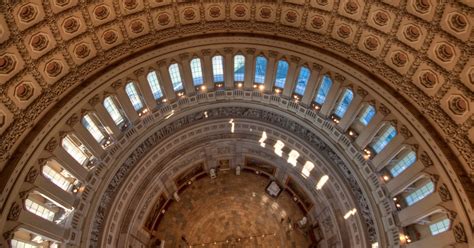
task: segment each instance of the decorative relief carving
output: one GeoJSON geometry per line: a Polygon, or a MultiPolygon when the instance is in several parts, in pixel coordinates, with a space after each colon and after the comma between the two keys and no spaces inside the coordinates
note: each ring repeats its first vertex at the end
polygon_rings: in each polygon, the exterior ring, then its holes
{"type": "Polygon", "coordinates": [[[217,6],[213,6],[209,8],[209,15],[214,18],[220,17],[221,15],[221,9],[217,6]]]}
{"type": "Polygon", "coordinates": [[[171,21],[171,19],[169,15],[170,14],[164,13],[160,13],[162,14],[159,14],[157,18],[159,25],[164,26],[168,25],[171,21]]]}
{"type": "Polygon", "coordinates": [[[33,20],[37,16],[38,12],[38,10],[31,4],[27,4],[20,8],[18,15],[19,19],[24,22],[29,22],[33,20]]]}
{"type": "Polygon", "coordinates": [[[39,172],[35,167],[31,167],[25,178],[25,182],[31,183],[35,183],[34,182],[39,174],[39,172]]]}
{"type": "Polygon", "coordinates": [[[363,98],[367,96],[368,94],[368,92],[361,87],[357,87],[356,93],[362,97],[363,98]]]}
{"type": "Polygon", "coordinates": [[[347,4],[344,5],[344,9],[347,13],[352,14],[356,13],[359,8],[359,6],[357,2],[352,0],[345,3],[347,4]]]}
{"type": "Polygon", "coordinates": [[[132,32],[136,34],[140,33],[145,30],[145,25],[144,25],[143,21],[139,20],[135,20],[131,22],[130,23],[130,28],[132,32]]]}
{"type": "Polygon", "coordinates": [[[20,204],[17,203],[19,202],[13,202],[7,217],[8,220],[13,221],[17,221],[21,212],[22,208],[20,204]]]}
{"type": "Polygon", "coordinates": [[[468,103],[466,99],[462,96],[458,95],[453,95],[449,101],[449,108],[453,113],[458,115],[462,115],[467,112],[468,108],[468,103]]]}
{"type": "Polygon", "coordinates": [[[344,82],[346,79],[343,75],[336,73],[335,74],[334,79],[339,82],[344,82]]]}
{"type": "Polygon", "coordinates": [[[389,15],[384,11],[381,10],[377,12],[376,13],[373,18],[374,23],[380,26],[384,26],[387,25],[387,24],[390,19],[389,15]]]}
{"type": "Polygon", "coordinates": [[[47,151],[52,153],[56,148],[58,146],[58,142],[56,138],[51,138],[51,139],[46,145],[44,149],[47,151]]]}
{"type": "Polygon", "coordinates": [[[389,115],[391,113],[390,109],[385,106],[386,105],[381,104],[379,108],[380,113],[381,113],[385,116],[389,115]]]}
{"type": "Polygon", "coordinates": [[[436,74],[431,71],[427,70],[426,70],[422,72],[421,71],[419,78],[421,84],[427,88],[433,88],[438,82],[438,78],[436,74]]]}
{"type": "Polygon", "coordinates": [[[196,17],[196,13],[194,9],[192,8],[186,8],[183,12],[184,19],[190,21],[195,19],[196,17]]]}
{"type": "Polygon", "coordinates": [[[109,16],[110,12],[109,8],[105,5],[100,5],[95,8],[93,12],[96,19],[100,20],[104,20],[105,19],[109,16]]]}
{"type": "Polygon", "coordinates": [[[246,9],[245,5],[238,5],[234,8],[234,12],[235,16],[240,17],[244,17],[247,13],[247,7],[246,9]]]}
{"type": "Polygon", "coordinates": [[[91,51],[88,45],[84,43],[81,43],[77,45],[76,46],[74,49],[74,53],[77,57],[82,59],[88,57],[91,51]]]}
{"type": "Polygon", "coordinates": [[[266,19],[270,18],[272,14],[272,9],[269,7],[263,6],[265,7],[260,8],[259,14],[261,18],[266,19]]]}
{"type": "Polygon", "coordinates": [[[21,101],[26,101],[30,99],[33,95],[34,93],[34,88],[31,83],[32,82],[21,82],[23,83],[19,83],[15,88],[14,93],[16,98],[21,101]]]}
{"type": "Polygon", "coordinates": [[[351,35],[352,31],[352,28],[351,30],[350,26],[344,24],[340,26],[339,27],[337,31],[338,36],[344,39],[349,37],[351,35]]]}
{"type": "Polygon", "coordinates": [[[409,130],[405,125],[401,125],[403,126],[400,129],[400,134],[402,134],[402,136],[406,139],[407,139],[413,136],[411,132],[409,130]]]}
{"type": "Polygon", "coordinates": [[[457,243],[467,243],[467,239],[462,223],[457,223],[459,224],[454,225],[453,230],[454,236],[457,243]]]}
{"type": "Polygon", "coordinates": [[[420,160],[425,167],[428,167],[433,165],[433,163],[431,159],[426,152],[422,152],[421,157],[420,155],[420,160]]]}
{"type": "Polygon", "coordinates": [[[288,11],[287,13],[286,11],[285,20],[289,23],[295,23],[297,21],[298,17],[298,13],[294,11],[288,11]]]}
{"type": "Polygon", "coordinates": [[[452,61],[455,55],[455,52],[453,46],[447,43],[443,43],[436,47],[435,53],[438,59],[444,62],[448,62],[452,61]]]}
{"type": "Polygon", "coordinates": [[[411,41],[418,41],[421,35],[421,30],[419,27],[412,24],[406,26],[403,32],[404,37],[408,40],[411,41]]]}
{"type": "Polygon", "coordinates": [[[369,36],[365,39],[364,44],[365,48],[370,51],[374,51],[378,48],[380,43],[376,37],[374,36],[369,36]]]}
{"type": "Polygon", "coordinates": [[[124,0],[124,7],[129,10],[131,10],[135,9],[138,5],[138,1],[136,0],[124,0]]]}
{"type": "Polygon", "coordinates": [[[111,29],[104,32],[102,36],[103,39],[106,44],[111,44],[115,43],[118,39],[118,35],[116,31],[111,29]]]}
{"type": "Polygon", "coordinates": [[[460,13],[452,13],[449,18],[448,20],[448,24],[450,28],[456,32],[460,33],[466,31],[468,24],[468,22],[466,16],[460,13]]]}
{"type": "Polygon", "coordinates": [[[16,65],[16,61],[14,57],[12,55],[8,54],[4,54],[0,56],[0,74],[7,74],[14,70],[16,65]]]}
{"type": "Polygon", "coordinates": [[[66,124],[72,127],[77,123],[78,123],[79,119],[79,116],[77,114],[73,114],[67,119],[66,124]]]}
{"type": "Polygon", "coordinates": [[[392,63],[396,66],[399,67],[403,67],[407,64],[408,60],[408,55],[404,52],[400,51],[396,51],[391,58],[392,63]]]}
{"type": "Polygon", "coordinates": [[[429,0],[414,0],[414,6],[415,10],[421,14],[424,14],[430,11],[431,5],[429,0]]]}
{"type": "Polygon", "coordinates": [[[46,35],[42,33],[38,33],[40,34],[33,35],[30,40],[30,46],[31,46],[33,50],[38,51],[44,50],[48,45],[49,41],[46,35]]]}
{"type": "Polygon", "coordinates": [[[323,27],[325,23],[324,18],[321,16],[314,16],[311,22],[311,26],[315,29],[319,29],[323,28],[323,27]]]}
{"type": "Polygon", "coordinates": [[[66,33],[74,33],[79,30],[80,26],[80,20],[76,17],[69,17],[64,20],[62,25],[63,29],[66,33]]]}
{"type": "Polygon", "coordinates": [[[100,98],[99,95],[95,94],[97,95],[94,95],[90,100],[89,98],[88,103],[92,106],[94,106],[100,102],[100,98]]]}
{"type": "Polygon", "coordinates": [[[59,75],[62,71],[63,67],[60,63],[54,60],[49,62],[48,62],[45,67],[45,71],[47,75],[51,77],[55,77],[59,75]]]}
{"type": "Polygon", "coordinates": [[[438,190],[438,192],[442,200],[443,201],[445,202],[451,200],[452,198],[450,193],[446,185],[444,183],[442,184],[441,184],[438,190]]]}

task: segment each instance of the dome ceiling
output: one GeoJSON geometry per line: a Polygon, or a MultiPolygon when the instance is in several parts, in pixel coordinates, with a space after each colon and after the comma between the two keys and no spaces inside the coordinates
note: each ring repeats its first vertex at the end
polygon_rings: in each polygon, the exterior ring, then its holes
{"type": "Polygon", "coordinates": [[[472,143],[474,139],[473,114],[474,64],[472,44],[472,28],[474,24],[473,3],[467,0],[449,3],[427,0],[388,1],[368,3],[344,0],[337,3],[325,0],[313,0],[308,2],[295,0],[278,3],[262,2],[247,3],[221,2],[192,2],[174,3],[170,1],[138,0],[116,1],[38,0],[5,2],[0,7],[0,133],[3,141],[0,148],[2,165],[6,163],[27,132],[61,99],[69,92],[88,81],[84,75],[92,75],[122,58],[145,52],[147,47],[155,46],[188,36],[216,33],[234,33],[272,36],[276,39],[292,40],[324,50],[340,58],[353,62],[377,76],[381,85],[391,87],[394,94],[404,98],[425,117],[455,152],[461,154],[461,163],[470,175],[474,166],[472,143]]]}

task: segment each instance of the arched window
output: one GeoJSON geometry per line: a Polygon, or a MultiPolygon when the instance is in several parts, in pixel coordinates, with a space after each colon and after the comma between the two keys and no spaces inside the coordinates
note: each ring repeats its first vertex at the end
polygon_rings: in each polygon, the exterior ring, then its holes
{"type": "Polygon", "coordinates": [[[294,88],[294,93],[299,95],[302,96],[303,96],[310,76],[310,70],[306,67],[302,66],[300,70],[296,83],[295,90],[294,88]]]}
{"type": "Polygon", "coordinates": [[[245,57],[242,55],[235,55],[234,58],[234,81],[239,82],[240,82],[244,81],[245,73],[245,57]]]}
{"type": "Polygon", "coordinates": [[[179,67],[177,63],[176,63],[169,65],[169,74],[172,82],[173,88],[174,91],[177,92],[183,90],[183,86],[181,76],[179,67]]]}
{"type": "Polygon", "coordinates": [[[28,197],[25,201],[25,206],[28,211],[42,218],[52,222],[53,221],[55,216],[55,212],[39,203],[36,201],[34,201],[29,198],[28,197]]]}
{"type": "Polygon", "coordinates": [[[106,110],[109,114],[113,120],[115,124],[119,127],[123,126],[125,123],[125,117],[122,110],[116,105],[116,101],[113,96],[109,96],[105,98],[103,104],[106,110]]]}
{"type": "Polygon", "coordinates": [[[42,168],[42,172],[43,176],[56,185],[65,191],[71,191],[72,188],[77,179],[71,175],[68,171],[64,169],[54,160],[50,160],[46,162],[46,163],[42,168]]]}
{"type": "Polygon", "coordinates": [[[104,127],[96,115],[92,113],[89,113],[82,117],[82,125],[85,127],[98,143],[103,145],[106,139],[109,135],[106,131],[104,127]]]}
{"type": "Polygon", "coordinates": [[[367,126],[374,116],[376,112],[374,106],[370,105],[368,105],[363,111],[360,116],[359,119],[359,121],[362,125],[367,126]]]}
{"type": "Polygon", "coordinates": [[[125,87],[125,90],[135,110],[136,111],[138,112],[142,110],[144,106],[143,105],[141,98],[138,93],[137,89],[134,83],[133,82],[129,82],[125,87]]]}
{"type": "Polygon", "coordinates": [[[411,151],[403,155],[403,157],[397,161],[394,166],[390,168],[390,172],[393,178],[399,175],[405,170],[415,163],[416,159],[416,153],[413,151],[411,151]]]}
{"type": "Polygon", "coordinates": [[[319,105],[323,105],[326,100],[328,94],[332,85],[332,81],[330,77],[328,75],[324,75],[323,77],[315,98],[314,102],[319,105]]]}
{"type": "Polygon", "coordinates": [[[147,80],[150,86],[153,95],[155,100],[161,99],[163,97],[163,93],[159,82],[158,77],[155,71],[152,71],[147,74],[147,80]]]}
{"type": "Polygon", "coordinates": [[[263,84],[265,80],[266,71],[267,65],[267,59],[263,56],[259,56],[256,58],[255,71],[255,75],[254,82],[258,84],[263,84]]]}
{"type": "Polygon", "coordinates": [[[289,65],[286,61],[282,60],[280,60],[279,62],[278,60],[276,75],[274,85],[275,83],[275,87],[283,89],[285,84],[288,72],[289,66],[289,65]]]}
{"type": "Polygon", "coordinates": [[[430,230],[430,231],[433,236],[439,234],[448,230],[449,230],[450,226],[450,220],[447,218],[445,218],[429,226],[430,230]]]}
{"type": "Polygon", "coordinates": [[[75,135],[71,134],[67,134],[62,140],[62,146],[68,154],[76,160],[79,164],[84,165],[92,158],[92,155],[88,150],[79,140],[75,135]]]}
{"type": "Polygon", "coordinates": [[[312,162],[308,161],[307,161],[303,167],[302,172],[302,174],[304,178],[308,178],[311,172],[314,168],[314,164],[312,162]]]}
{"type": "Polygon", "coordinates": [[[200,58],[195,58],[191,60],[190,65],[193,81],[193,85],[195,86],[199,86],[203,84],[203,76],[201,62],[200,58]]]}
{"type": "Polygon", "coordinates": [[[405,199],[408,205],[410,206],[421,200],[433,192],[434,192],[434,183],[430,181],[425,184],[407,196],[405,199]]]}
{"type": "Polygon", "coordinates": [[[378,153],[384,149],[388,144],[397,134],[397,132],[395,128],[391,125],[390,125],[386,128],[382,129],[372,142],[371,147],[376,153],[378,153]]]}
{"type": "Polygon", "coordinates": [[[30,212],[42,218],[55,223],[58,224],[64,221],[67,216],[71,213],[73,209],[66,208],[55,201],[54,201],[45,195],[37,191],[32,191],[34,192],[29,193],[27,197],[24,202],[26,209],[30,212]]]}
{"type": "Polygon", "coordinates": [[[59,245],[56,241],[52,241],[50,238],[46,237],[25,229],[23,228],[18,228],[15,232],[13,237],[14,237],[10,242],[10,246],[6,245],[9,247],[14,248],[55,248],[61,247],[59,245]]]}
{"type": "Polygon", "coordinates": [[[353,94],[352,90],[348,89],[345,89],[344,92],[337,105],[334,112],[334,115],[340,118],[342,118],[345,114],[353,98],[353,94]]]}
{"type": "Polygon", "coordinates": [[[219,55],[217,55],[212,58],[213,76],[214,83],[220,83],[224,82],[224,60],[223,56],[219,55]]]}

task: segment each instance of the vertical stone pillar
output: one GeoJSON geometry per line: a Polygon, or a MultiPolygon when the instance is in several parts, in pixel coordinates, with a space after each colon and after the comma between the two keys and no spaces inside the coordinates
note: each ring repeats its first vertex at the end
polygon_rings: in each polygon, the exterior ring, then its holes
{"type": "Polygon", "coordinates": [[[339,74],[336,74],[333,81],[332,87],[331,87],[329,92],[324,103],[321,107],[320,113],[324,116],[328,116],[332,110],[339,97],[338,96],[340,89],[340,87],[344,82],[346,80],[345,77],[339,74]]]}
{"type": "Polygon", "coordinates": [[[295,86],[298,70],[300,59],[299,57],[291,56],[289,63],[289,67],[288,72],[286,79],[286,80],[282,95],[283,97],[288,99],[291,98],[292,93],[295,86]]]}
{"type": "Polygon", "coordinates": [[[304,94],[301,101],[302,105],[308,107],[310,106],[315,96],[318,83],[321,79],[321,74],[322,66],[317,64],[313,64],[311,68],[311,74],[304,94]]]}
{"type": "Polygon", "coordinates": [[[184,89],[187,95],[194,95],[195,93],[195,88],[193,83],[193,79],[191,70],[190,63],[193,58],[190,57],[189,53],[183,53],[179,55],[180,59],[180,65],[184,89]]]}
{"type": "Polygon", "coordinates": [[[244,89],[247,90],[253,90],[253,86],[255,70],[255,55],[256,49],[252,48],[248,48],[246,49],[245,60],[245,70],[244,85],[244,89]]]}
{"type": "Polygon", "coordinates": [[[176,94],[175,94],[171,80],[168,69],[168,65],[166,61],[167,60],[161,60],[156,64],[158,64],[159,72],[161,80],[160,82],[164,92],[164,95],[168,102],[173,102],[176,98],[176,94]]]}
{"type": "Polygon", "coordinates": [[[141,68],[134,71],[134,75],[136,76],[137,80],[136,80],[146,106],[147,106],[152,110],[156,108],[157,107],[157,103],[154,97],[150,86],[147,79],[147,74],[143,68],[141,68]]]}
{"type": "Polygon", "coordinates": [[[278,61],[277,60],[278,52],[274,51],[269,51],[268,57],[268,61],[266,70],[264,86],[264,91],[267,93],[272,93],[273,85],[275,80],[277,65],[278,61]]]}
{"type": "Polygon", "coordinates": [[[234,88],[234,69],[233,52],[233,48],[229,47],[225,47],[224,50],[224,66],[225,64],[224,71],[224,83],[225,89],[230,89],[234,88]]]}

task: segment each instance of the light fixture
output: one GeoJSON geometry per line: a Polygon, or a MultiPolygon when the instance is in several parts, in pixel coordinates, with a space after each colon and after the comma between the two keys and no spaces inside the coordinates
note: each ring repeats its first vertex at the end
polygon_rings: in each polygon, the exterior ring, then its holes
{"type": "Polygon", "coordinates": [[[383,178],[384,181],[389,181],[390,177],[388,175],[384,175],[383,178]]]}

